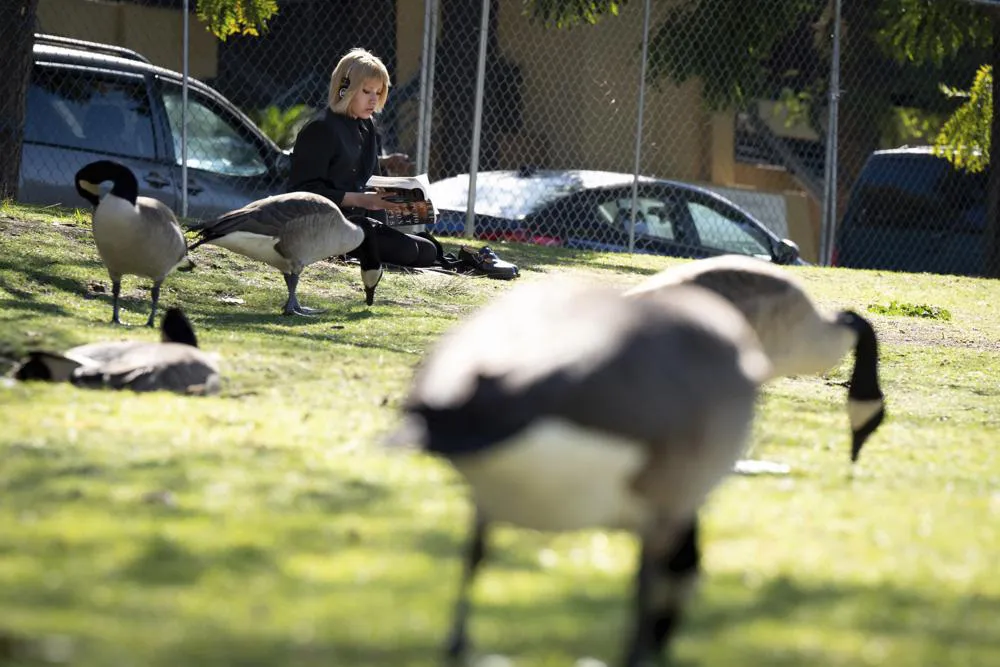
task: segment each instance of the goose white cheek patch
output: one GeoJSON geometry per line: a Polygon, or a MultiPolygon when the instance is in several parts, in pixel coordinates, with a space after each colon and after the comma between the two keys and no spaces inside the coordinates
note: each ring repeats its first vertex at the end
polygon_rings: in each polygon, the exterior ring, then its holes
{"type": "Polygon", "coordinates": [[[858,430],[867,424],[878,412],[884,408],[884,400],[880,399],[862,400],[855,400],[853,399],[848,401],[847,408],[849,418],[849,422],[852,430],[858,430]]]}

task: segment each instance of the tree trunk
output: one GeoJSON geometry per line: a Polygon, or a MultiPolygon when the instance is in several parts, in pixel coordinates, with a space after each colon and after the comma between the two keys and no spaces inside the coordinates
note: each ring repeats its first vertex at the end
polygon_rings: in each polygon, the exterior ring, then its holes
{"type": "Polygon", "coordinates": [[[0,0],[0,64],[0,111],[0,167],[0,200],[17,198],[24,122],[26,92],[30,76],[36,15],[38,0],[0,0]]]}
{"type": "Polygon", "coordinates": [[[990,152],[987,201],[988,207],[988,219],[984,243],[985,276],[1000,278],[1000,138],[1000,85],[1000,9],[993,9],[990,13],[993,34],[992,57],[992,113],[990,133],[990,152]]]}

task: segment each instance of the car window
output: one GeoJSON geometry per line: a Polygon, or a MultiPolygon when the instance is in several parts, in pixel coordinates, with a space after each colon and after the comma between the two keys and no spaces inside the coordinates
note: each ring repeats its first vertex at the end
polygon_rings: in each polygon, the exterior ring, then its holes
{"type": "Polygon", "coordinates": [[[689,200],[686,205],[691,216],[692,222],[699,236],[701,245],[727,252],[754,255],[771,255],[771,249],[760,233],[748,226],[748,222],[702,203],[689,200]]]}
{"type": "Polygon", "coordinates": [[[24,141],[73,148],[133,158],[154,159],[156,153],[151,108],[144,78],[140,76],[99,74],[87,69],[36,65],[28,88],[24,141]]]}
{"type": "MultiPolygon", "coordinates": [[[[638,197],[635,218],[636,225],[635,234],[671,241],[676,240],[676,217],[674,204],[657,198],[638,197]]],[[[598,204],[599,214],[606,224],[627,234],[632,220],[632,206],[631,199],[615,199],[598,204]]]]}
{"type": "Polygon", "coordinates": [[[985,172],[971,173],[955,169],[944,158],[920,154],[878,154],[871,158],[862,172],[854,189],[845,224],[871,228],[922,229],[963,228],[982,231],[986,225],[986,194],[987,176],[985,172]]]}
{"type": "MultiPolygon", "coordinates": [[[[187,145],[187,167],[230,176],[259,176],[268,173],[268,168],[259,146],[242,131],[243,124],[238,117],[226,111],[194,90],[188,90],[187,145]]],[[[165,81],[164,97],[173,143],[176,164],[181,165],[182,115],[183,93],[180,85],[165,81]]]]}

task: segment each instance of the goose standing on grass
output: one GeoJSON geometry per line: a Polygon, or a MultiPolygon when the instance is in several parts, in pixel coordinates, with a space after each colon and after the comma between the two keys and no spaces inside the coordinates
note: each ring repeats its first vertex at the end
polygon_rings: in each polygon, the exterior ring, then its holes
{"type": "Polygon", "coordinates": [[[165,390],[183,394],[204,395],[219,393],[221,383],[218,365],[214,356],[199,350],[194,330],[184,313],[179,308],[169,308],[161,320],[161,342],[121,341],[98,342],[74,347],[60,354],[42,351],[31,352],[11,373],[17,380],[40,380],[56,382],[69,382],[75,386],[91,388],[130,389],[137,392],[165,390]]]}
{"type": "Polygon", "coordinates": [[[358,248],[361,272],[367,306],[373,304],[375,289],[383,275],[373,223],[362,221],[355,223],[345,217],[339,207],[326,197],[308,192],[290,192],[261,199],[212,220],[191,224],[187,229],[200,232],[198,238],[188,249],[193,250],[203,243],[214,244],[275,267],[283,273],[288,291],[288,298],[283,308],[283,315],[314,315],[324,311],[300,306],[296,293],[300,275],[305,267],[321,259],[344,254],[358,248]]]}
{"type": "Polygon", "coordinates": [[[751,428],[758,385],[770,373],[768,361],[743,316],[725,300],[699,287],[687,287],[643,300],[628,300],[609,288],[557,281],[517,286],[444,336],[419,368],[403,407],[403,423],[386,441],[390,445],[412,444],[448,460],[469,484],[476,511],[454,623],[447,650],[451,660],[462,661],[467,650],[466,628],[470,585],[485,554],[487,525],[497,521],[543,531],[568,531],[591,528],[632,530],[641,538],[633,634],[627,647],[626,667],[637,667],[658,658],[668,645],[699,567],[696,513],[710,491],[725,477],[742,451],[751,428]]]}
{"type": "Polygon", "coordinates": [[[754,329],[771,362],[774,377],[822,373],[838,363],[849,350],[854,349],[855,361],[849,385],[847,407],[852,434],[851,461],[856,462],[867,439],[881,424],[885,415],[885,403],[879,380],[879,360],[877,336],[869,321],[854,311],[844,310],[831,314],[820,312],[806,293],[802,285],[788,271],[769,262],[742,255],[725,255],[683,263],[664,270],[624,293],[631,298],[655,295],[671,287],[694,284],[712,290],[727,299],[741,311],[754,329]]]}
{"type": "Polygon", "coordinates": [[[127,275],[143,276],[152,280],[151,311],[145,326],[154,327],[162,282],[174,269],[189,270],[194,266],[187,256],[186,241],[175,215],[169,206],[156,199],[138,195],[138,182],[132,171],[124,165],[110,160],[99,160],[86,165],[77,172],[74,179],[77,192],[95,207],[92,225],[94,238],[99,254],[112,282],[113,323],[120,324],[119,301],[122,276],[127,275]],[[112,188],[104,198],[100,199],[100,184],[112,181],[112,188]]]}

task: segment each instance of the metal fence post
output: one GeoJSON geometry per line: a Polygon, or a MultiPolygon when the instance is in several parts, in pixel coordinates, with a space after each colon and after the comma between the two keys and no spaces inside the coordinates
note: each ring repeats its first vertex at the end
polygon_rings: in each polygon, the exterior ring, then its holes
{"type": "Polygon", "coordinates": [[[835,230],[837,222],[837,198],[838,140],[838,120],[840,89],[840,42],[841,0],[835,0],[834,27],[829,98],[829,108],[825,162],[823,214],[820,244],[820,265],[830,266],[835,242],[835,230]]]}
{"type": "Polygon", "coordinates": [[[438,8],[437,0],[424,0],[424,26],[422,50],[420,68],[420,92],[418,117],[416,167],[418,174],[427,173],[429,169],[429,152],[432,123],[434,73],[435,64],[438,8]]]}
{"type": "Polygon", "coordinates": [[[470,161],[468,203],[467,207],[464,234],[466,238],[473,238],[475,229],[475,212],[476,182],[479,160],[479,152],[482,126],[483,104],[485,81],[485,64],[487,52],[489,20],[490,0],[483,0],[482,9],[475,100],[474,121],[470,161]]]}
{"type": "Polygon", "coordinates": [[[183,7],[183,20],[182,79],[182,106],[181,151],[181,217],[188,217],[188,193],[187,160],[188,98],[189,56],[190,49],[189,26],[189,0],[184,0],[183,7]]]}
{"type": "Polygon", "coordinates": [[[634,252],[635,232],[637,209],[637,193],[643,131],[644,107],[646,80],[646,68],[648,56],[649,27],[650,19],[650,8],[651,0],[645,0],[644,10],[642,46],[642,58],[640,68],[640,79],[634,161],[631,213],[631,221],[629,232],[628,250],[630,254],[634,252]]]}

